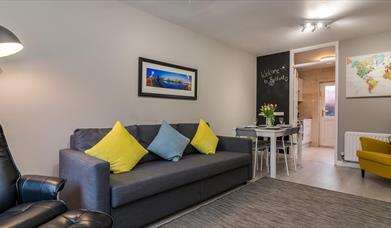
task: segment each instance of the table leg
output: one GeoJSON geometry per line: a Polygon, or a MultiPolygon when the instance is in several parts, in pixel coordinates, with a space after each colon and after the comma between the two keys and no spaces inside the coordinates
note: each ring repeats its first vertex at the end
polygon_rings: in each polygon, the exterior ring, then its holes
{"type": "Polygon", "coordinates": [[[275,178],[276,176],[276,138],[277,137],[273,136],[269,138],[271,139],[270,145],[271,149],[270,154],[270,177],[275,178]]]}
{"type": "Polygon", "coordinates": [[[297,163],[298,165],[302,165],[302,135],[300,132],[298,135],[297,148],[297,153],[298,151],[297,157],[298,155],[297,163]]]}

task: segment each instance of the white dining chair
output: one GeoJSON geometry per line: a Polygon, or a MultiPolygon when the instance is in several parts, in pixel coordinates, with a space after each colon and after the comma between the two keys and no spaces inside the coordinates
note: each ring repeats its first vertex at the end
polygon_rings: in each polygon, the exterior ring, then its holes
{"type": "MultiPolygon", "coordinates": [[[[240,135],[240,137],[244,137],[252,139],[253,143],[254,161],[256,168],[257,171],[261,170],[262,172],[262,163],[263,165],[262,159],[259,166],[259,156],[258,156],[260,152],[263,157],[263,153],[268,150],[269,146],[268,142],[258,137],[254,128],[237,128],[236,131],[236,135],[240,135]]],[[[266,163],[267,167],[268,167],[267,161],[266,163]]]]}
{"type": "MultiPolygon", "coordinates": [[[[296,162],[297,156],[297,141],[294,141],[294,136],[295,134],[299,134],[300,130],[300,127],[293,127],[295,128],[290,128],[285,131],[283,136],[279,137],[282,139],[277,140],[276,145],[277,153],[276,157],[277,156],[279,150],[283,150],[286,169],[287,174],[289,177],[289,168],[288,163],[287,148],[289,148],[290,153],[292,153],[293,160],[294,164],[294,169],[296,172],[297,166],[296,162]],[[285,139],[288,135],[289,139],[285,141],[285,139]]],[[[269,162],[269,151],[270,144],[269,144],[267,149],[266,150],[266,164],[270,163],[269,162]]],[[[262,151],[261,158],[261,163],[263,159],[263,153],[262,151]]],[[[269,173],[269,168],[267,165],[267,170],[269,173]]],[[[261,172],[262,170],[262,165],[261,167],[261,172]]],[[[296,139],[298,138],[297,136],[296,139]]]]}

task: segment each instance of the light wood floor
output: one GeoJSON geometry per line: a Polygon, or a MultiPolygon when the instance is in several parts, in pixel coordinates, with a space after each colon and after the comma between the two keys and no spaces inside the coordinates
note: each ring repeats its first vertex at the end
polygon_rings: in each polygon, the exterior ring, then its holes
{"type": "MultiPolygon", "coordinates": [[[[308,185],[327,189],[356,195],[380,200],[384,201],[391,202],[391,180],[383,178],[367,173],[364,179],[361,178],[361,169],[336,166],[334,164],[334,158],[333,149],[328,148],[308,147],[303,149],[303,166],[298,168],[296,172],[294,170],[293,163],[291,159],[289,164],[290,170],[290,176],[287,176],[283,157],[280,153],[277,165],[277,179],[289,181],[308,185]]],[[[266,174],[265,169],[260,177],[266,174]]]]}

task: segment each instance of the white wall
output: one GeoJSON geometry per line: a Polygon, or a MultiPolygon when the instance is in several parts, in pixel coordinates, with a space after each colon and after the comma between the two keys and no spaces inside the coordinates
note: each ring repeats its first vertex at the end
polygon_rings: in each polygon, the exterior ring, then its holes
{"type": "Polygon", "coordinates": [[[253,122],[255,118],[256,57],[176,25],[172,24],[129,7],[126,3],[114,1],[79,1],[35,2],[29,1],[7,2],[1,1],[0,6],[0,23],[14,32],[22,41],[25,47],[21,52],[15,55],[0,59],[0,67],[4,70],[0,77],[0,122],[3,126],[14,158],[22,173],[51,174],[58,174],[58,149],[68,147],[69,136],[74,129],[86,127],[110,127],[117,119],[126,124],[158,123],[164,119],[171,122],[196,122],[201,117],[210,122],[218,134],[230,135],[232,127],[253,122]],[[198,100],[194,101],[148,98],[137,97],[138,63],[139,56],[155,59],[199,69],[198,100]]]}

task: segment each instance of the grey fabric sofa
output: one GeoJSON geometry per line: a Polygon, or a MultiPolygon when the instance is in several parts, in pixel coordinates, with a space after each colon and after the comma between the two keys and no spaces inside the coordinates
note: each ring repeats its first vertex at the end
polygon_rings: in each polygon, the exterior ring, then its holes
{"type": "MultiPolygon", "coordinates": [[[[174,162],[163,160],[152,153],[147,154],[131,172],[119,174],[111,174],[108,163],[85,154],[83,151],[93,146],[111,130],[109,129],[77,129],[71,137],[70,149],[64,149],[60,151],[60,176],[66,179],[67,183],[60,196],[70,208],[83,208],[102,211],[111,214],[114,220],[114,227],[139,227],[149,224],[188,207],[199,203],[218,194],[245,183],[251,178],[252,166],[252,145],[250,140],[241,138],[220,137],[216,155],[204,155],[199,153],[190,145],[186,148],[183,158],[178,162],[174,162]]],[[[146,148],[155,137],[161,125],[133,125],[125,128],[146,148]]],[[[199,124],[173,124],[172,126],[188,138],[192,139],[199,124]]]]}

